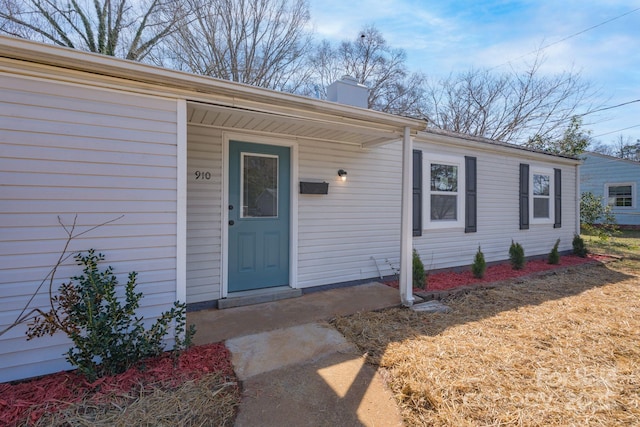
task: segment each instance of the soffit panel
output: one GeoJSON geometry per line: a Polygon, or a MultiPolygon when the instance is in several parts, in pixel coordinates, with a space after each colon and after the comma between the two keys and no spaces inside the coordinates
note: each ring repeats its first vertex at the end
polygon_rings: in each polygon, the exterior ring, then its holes
{"type": "Polygon", "coordinates": [[[271,113],[202,103],[190,102],[187,108],[188,123],[219,128],[262,133],[270,133],[300,138],[321,140],[363,146],[371,146],[380,145],[400,139],[403,129],[386,126],[380,126],[373,122],[350,123],[337,116],[330,119],[324,118],[320,119],[288,116],[276,113],[271,113]]]}

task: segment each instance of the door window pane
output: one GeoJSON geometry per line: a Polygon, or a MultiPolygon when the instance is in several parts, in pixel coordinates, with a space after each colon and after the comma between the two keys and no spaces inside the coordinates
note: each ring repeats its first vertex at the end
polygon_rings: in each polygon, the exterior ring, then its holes
{"type": "Polygon", "coordinates": [[[242,193],[241,197],[242,203],[242,217],[246,218],[259,217],[278,217],[278,160],[277,156],[272,156],[242,153],[242,193]]]}

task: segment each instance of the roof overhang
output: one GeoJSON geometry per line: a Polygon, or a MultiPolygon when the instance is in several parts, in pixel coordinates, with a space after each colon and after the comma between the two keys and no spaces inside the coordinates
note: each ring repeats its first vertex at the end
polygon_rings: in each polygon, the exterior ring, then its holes
{"type": "Polygon", "coordinates": [[[135,92],[165,96],[188,101],[188,120],[191,124],[256,132],[265,132],[299,138],[305,138],[357,145],[363,148],[370,148],[402,139],[405,128],[409,128],[412,135],[426,128],[426,121],[398,116],[326,101],[265,89],[243,84],[156,67],[151,65],[0,35],[0,71],[4,71],[67,82],[120,89],[135,92]]]}

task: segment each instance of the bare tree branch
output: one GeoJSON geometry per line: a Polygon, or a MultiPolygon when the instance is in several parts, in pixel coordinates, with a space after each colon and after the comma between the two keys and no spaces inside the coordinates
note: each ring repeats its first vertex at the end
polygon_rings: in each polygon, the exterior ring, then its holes
{"type": "Polygon", "coordinates": [[[177,25],[187,13],[179,0],[0,0],[0,32],[12,35],[113,56],[119,56],[133,60],[142,60],[152,52],[163,38],[175,31],[177,25]]]}
{"type": "Polygon", "coordinates": [[[310,35],[305,29],[310,17],[307,3],[303,0],[185,0],[186,7],[194,12],[180,23],[178,30],[169,37],[163,45],[163,55],[154,55],[154,62],[169,67],[228,80],[279,90],[294,91],[300,86],[299,77],[305,76],[306,54],[311,42],[310,35]]]}
{"type": "Polygon", "coordinates": [[[33,308],[29,311],[29,307],[44,285],[48,283],[49,302],[53,310],[53,286],[57,270],[63,263],[73,255],[67,252],[72,241],[98,228],[112,223],[121,219],[124,215],[117,217],[94,226],[90,227],[85,230],[80,232],[76,232],[77,222],[77,213],[74,217],[73,223],[69,226],[63,223],[58,215],[58,222],[65,232],[67,236],[65,243],[59,256],[57,261],[38,286],[35,291],[30,297],[14,322],[0,331],[0,337],[15,327],[33,318],[32,314],[37,313],[42,315],[45,313],[39,308],[33,308]]]}
{"type": "Polygon", "coordinates": [[[561,140],[564,132],[574,116],[580,111],[587,112],[594,108],[590,102],[596,94],[589,83],[582,81],[579,73],[569,72],[546,76],[541,70],[544,60],[539,55],[522,73],[514,69],[502,74],[497,74],[487,70],[472,70],[429,83],[425,99],[426,107],[425,112],[431,126],[442,129],[509,142],[524,143],[535,135],[546,139],[561,140]]]}

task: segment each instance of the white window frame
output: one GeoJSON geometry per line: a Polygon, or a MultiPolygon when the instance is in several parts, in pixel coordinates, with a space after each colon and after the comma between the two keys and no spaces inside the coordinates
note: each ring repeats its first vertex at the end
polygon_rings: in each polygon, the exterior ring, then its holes
{"type": "Polygon", "coordinates": [[[550,168],[531,166],[530,170],[529,185],[530,190],[529,203],[530,220],[531,224],[552,224],[556,221],[554,217],[555,211],[555,176],[554,169],[550,168]],[[544,175],[549,176],[549,193],[548,197],[549,201],[549,208],[548,217],[542,218],[536,218],[534,215],[534,200],[536,197],[534,194],[534,175],[544,175]]]}
{"type": "Polygon", "coordinates": [[[465,186],[466,182],[465,169],[465,161],[464,156],[451,156],[427,153],[423,151],[423,228],[428,229],[464,228],[465,224],[465,205],[465,186]],[[457,205],[456,220],[431,220],[431,164],[442,164],[458,167],[457,200],[457,205]]]}
{"type": "Polygon", "coordinates": [[[637,198],[636,197],[636,182],[621,182],[619,183],[615,182],[613,183],[605,183],[604,188],[604,193],[605,203],[609,206],[614,210],[633,210],[637,208],[636,203],[637,198]],[[631,186],[631,196],[632,206],[617,206],[609,204],[609,187],[614,187],[617,186],[631,186]]]}

